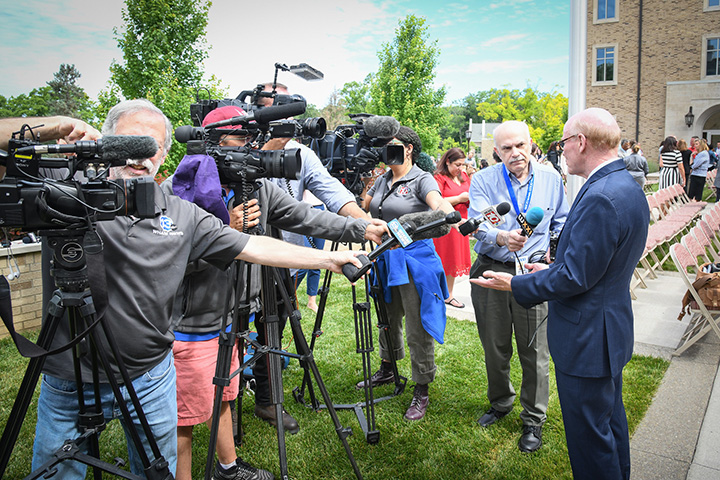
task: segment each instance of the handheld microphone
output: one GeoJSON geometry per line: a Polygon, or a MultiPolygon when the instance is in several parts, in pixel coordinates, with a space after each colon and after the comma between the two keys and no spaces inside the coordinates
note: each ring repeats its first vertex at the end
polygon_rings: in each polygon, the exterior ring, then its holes
{"type": "Polygon", "coordinates": [[[367,136],[374,138],[383,138],[392,139],[397,133],[401,125],[394,117],[388,116],[373,116],[365,119],[363,123],[364,131],[367,136]]]}
{"type": "Polygon", "coordinates": [[[342,268],[343,273],[351,282],[355,283],[364,275],[368,272],[372,265],[372,262],[387,250],[401,243],[402,238],[405,234],[412,235],[415,231],[417,227],[415,223],[411,221],[405,221],[402,225],[398,232],[394,232],[392,228],[390,231],[391,233],[386,240],[375,249],[367,255],[361,255],[357,257],[363,265],[359,268],[352,264],[345,264],[342,268]]]}
{"type": "Polygon", "coordinates": [[[229,119],[211,123],[205,126],[205,129],[216,128],[232,125],[246,124],[253,121],[259,124],[266,124],[272,121],[279,120],[289,117],[300,115],[304,113],[306,109],[306,102],[294,102],[289,104],[266,107],[252,112],[246,115],[235,116],[229,119]]]}
{"type": "Polygon", "coordinates": [[[480,216],[474,218],[470,218],[458,228],[460,233],[465,236],[475,231],[479,226],[481,224],[485,222],[489,222],[494,226],[504,222],[503,216],[509,212],[511,208],[510,204],[507,202],[503,202],[495,206],[488,207],[482,211],[480,216]]]}
{"type": "Polygon", "coordinates": [[[525,216],[521,213],[518,213],[517,220],[520,225],[521,229],[521,235],[529,237],[533,234],[535,228],[543,220],[544,216],[544,212],[542,208],[538,207],[533,207],[527,212],[527,216],[525,216]]]}
{"type": "Polygon", "coordinates": [[[81,157],[87,157],[93,155],[99,155],[104,162],[122,162],[117,165],[125,165],[126,159],[146,159],[154,156],[159,148],[154,138],[149,136],[117,135],[115,136],[105,136],[95,141],[80,141],[70,144],[54,144],[27,146],[19,148],[16,153],[20,155],[53,153],[68,154],[75,154],[81,157]]]}

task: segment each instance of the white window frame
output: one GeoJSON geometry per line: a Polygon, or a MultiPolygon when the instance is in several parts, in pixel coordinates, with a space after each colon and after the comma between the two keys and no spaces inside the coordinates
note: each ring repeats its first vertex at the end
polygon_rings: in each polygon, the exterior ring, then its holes
{"type": "Polygon", "coordinates": [[[717,5],[710,6],[710,0],[704,0],[703,10],[704,12],[713,11],[720,11],[720,3],[719,1],[717,5]]]}
{"type": "MultiPolygon", "coordinates": [[[[606,23],[619,22],[619,8],[620,0],[613,0],[615,3],[615,16],[610,18],[600,19],[598,17],[598,10],[599,12],[598,5],[599,1],[608,1],[606,0],[593,0],[593,24],[599,24],[606,23]]],[[[709,0],[703,0],[706,2],[709,0]]]]}
{"type": "Polygon", "coordinates": [[[715,75],[707,76],[707,44],[709,39],[714,38],[720,38],[720,33],[716,33],[712,34],[704,34],[702,38],[702,47],[701,70],[701,80],[706,78],[711,79],[720,79],[720,71],[715,75]]]}
{"type": "Polygon", "coordinates": [[[592,69],[591,71],[592,79],[591,86],[606,86],[617,85],[618,75],[618,56],[619,58],[618,43],[614,44],[603,44],[593,45],[592,56],[592,69]],[[597,81],[597,53],[599,48],[614,48],[614,64],[613,72],[614,76],[612,81],[597,81]]]}

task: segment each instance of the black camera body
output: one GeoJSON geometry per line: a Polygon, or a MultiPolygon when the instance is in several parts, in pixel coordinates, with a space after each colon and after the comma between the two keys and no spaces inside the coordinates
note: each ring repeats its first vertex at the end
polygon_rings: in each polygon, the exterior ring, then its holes
{"type": "Polygon", "coordinates": [[[551,231],[549,237],[549,252],[550,262],[555,262],[556,255],[560,234],[559,232],[555,231],[551,231]]]}
{"type": "Polygon", "coordinates": [[[79,146],[74,158],[44,158],[38,153],[15,154],[21,149],[26,152],[42,144],[28,140],[18,140],[14,138],[9,141],[9,152],[1,152],[0,163],[7,168],[6,176],[0,183],[0,227],[18,228],[26,231],[83,228],[97,221],[111,220],[117,216],[133,215],[143,218],[154,216],[154,180],[149,177],[121,180],[106,180],[107,169],[118,164],[105,161],[95,152],[100,149],[91,147],[94,142],[86,142],[79,146]],[[40,176],[41,169],[58,169],[63,179],[59,180],[40,176]],[[87,176],[92,171],[92,179],[81,181],[73,180],[74,175],[81,167],[87,176]]]}

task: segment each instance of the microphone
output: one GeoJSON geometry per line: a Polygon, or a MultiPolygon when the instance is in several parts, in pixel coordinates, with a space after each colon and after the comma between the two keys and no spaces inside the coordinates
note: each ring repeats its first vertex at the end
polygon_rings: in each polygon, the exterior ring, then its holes
{"type": "Polygon", "coordinates": [[[428,212],[417,212],[404,215],[398,218],[402,222],[413,221],[418,227],[412,236],[413,241],[436,238],[449,234],[451,228],[450,224],[458,223],[462,218],[459,212],[454,211],[446,215],[443,211],[439,210],[428,212]]]}
{"type": "Polygon", "coordinates": [[[507,202],[503,202],[495,206],[488,207],[482,211],[480,216],[474,218],[470,218],[458,228],[460,233],[465,236],[475,231],[479,226],[481,224],[485,222],[489,222],[494,226],[504,222],[503,216],[509,212],[512,206],[507,202]]]}
{"type": "Polygon", "coordinates": [[[246,115],[235,116],[229,119],[211,123],[205,126],[205,129],[216,128],[232,125],[245,124],[254,121],[260,124],[266,124],[273,121],[303,114],[306,109],[306,102],[294,102],[289,104],[266,107],[252,112],[246,115]]]}
{"type": "Polygon", "coordinates": [[[403,222],[401,229],[390,229],[390,235],[375,249],[367,255],[361,255],[357,257],[363,265],[359,268],[350,263],[343,265],[342,270],[346,277],[353,283],[359,280],[372,266],[372,262],[387,250],[397,245],[402,243],[402,238],[405,232],[409,235],[413,234],[417,227],[415,223],[411,221],[403,222]]]}
{"type": "Polygon", "coordinates": [[[388,116],[373,116],[365,119],[363,123],[364,131],[366,135],[372,138],[385,138],[389,139],[394,137],[397,133],[401,125],[394,117],[388,116]]]}
{"type": "Polygon", "coordinates": [[[527,216],[525,216],[521,213],[518,213],[517,220],[520,225],[521,229],[521,235],[529,237],[533,234],[535,227],[543,220],[544,216],[544,212],[542,208],[538,207],[533,207],[527,212],[527,216]]]}
{"type": "Polygon", "coordinates": [[[53,144],[28,146],[19,148],[16,153],[21,155],[54,153],[69,154],[77,154],[80,158],[98,154],[106,162],[121,161],[124,166],[126,159],[146,159],[154,156],[159,148],[154,138],[149,136],[117,135],[115,136],[105,136],[95,141],[80,141],[70,144],[53,144]]]}

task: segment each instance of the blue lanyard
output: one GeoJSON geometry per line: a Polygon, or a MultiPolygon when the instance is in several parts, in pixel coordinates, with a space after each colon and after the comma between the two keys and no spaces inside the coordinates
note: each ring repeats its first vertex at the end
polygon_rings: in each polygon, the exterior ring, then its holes
{"type": "Polygon", "coordinates": [[[520,211],[515,193],[507,170],[505,164],[502,165],[503,170],[503,174],[508,191],[510,197],[514,208],[517,214],[527,212],[529,207],[532,195],[534,184],[534,175],[530,173],[530,179],[528,183],[528,191],[527,191],[522,212],[520,211]]]}

